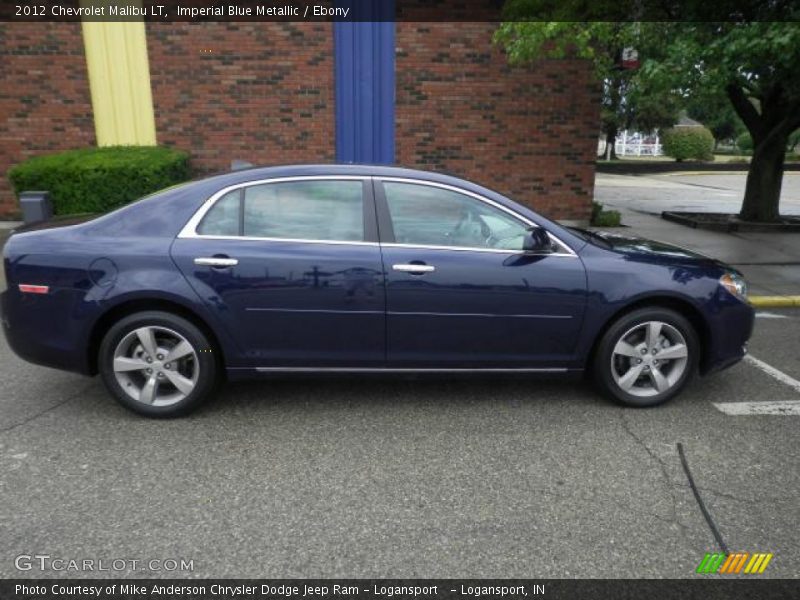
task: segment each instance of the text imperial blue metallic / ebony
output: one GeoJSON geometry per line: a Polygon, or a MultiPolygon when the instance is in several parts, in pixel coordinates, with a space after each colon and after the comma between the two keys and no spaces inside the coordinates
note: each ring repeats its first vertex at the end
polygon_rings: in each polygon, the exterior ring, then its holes
{"type": "Polygon", "coordinates": [[[588,372],[606,395],[630,406],[654,406],[676,395],[696,373],[705,374],[739,361],[755,321],[740,273],[725,264],[664,243],[561,226],[485,187],[450,176],[392,167],[315,165],[248,169],[171,188],[82,224],[56,222],[16,231],[4,248],[8,288],[2,297],[3,327],[14,352],[32,362],[91,375],[99,372],[112,394],[126,406],[151,417],[183,414],[211,395],[220,378],[247,378],[274,372],[588,372]]]}

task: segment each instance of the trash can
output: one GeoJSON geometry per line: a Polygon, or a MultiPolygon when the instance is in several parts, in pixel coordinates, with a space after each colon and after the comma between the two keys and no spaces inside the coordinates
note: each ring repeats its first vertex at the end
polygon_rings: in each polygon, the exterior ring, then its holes
{"type": "Polygon", "coordinates": [[[27,224],[35,222],[50,220],[53,216],[52,205],[49,192],[45,191],[27,191],[20,194],[20,203],[23,216],[23,221],[27,224]]]}

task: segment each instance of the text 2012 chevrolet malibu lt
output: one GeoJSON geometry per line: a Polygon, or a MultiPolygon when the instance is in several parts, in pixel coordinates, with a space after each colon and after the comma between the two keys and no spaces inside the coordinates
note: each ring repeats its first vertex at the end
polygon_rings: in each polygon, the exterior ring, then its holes
{"type": "Polygon", "coordinates": [[[211,395],[217,381],[256,377],[275,372],[590,372],[603,393],[629,406],[655,406],[677,395],[697,372],[706,374],[737,362],[744,355],[755,318],[740,273],[720,262],[662,243],[563,227],[484,187],[450,176],[390,167],[317,165],[262,168],[229,173],[169,189],[86,223],[14,233],[3,250],[8,289],[2,297],[4,331],[15,353],[32,362],[91,375],[99,373],[113,396],[126,406],[147,416],[183,415],[211,395]]]}

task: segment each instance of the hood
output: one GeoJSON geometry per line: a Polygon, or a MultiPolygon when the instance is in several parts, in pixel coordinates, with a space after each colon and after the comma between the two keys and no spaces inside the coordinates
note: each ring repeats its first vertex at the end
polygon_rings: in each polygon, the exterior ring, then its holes
{"type": "Polygon", "coordinates": [[[669,262],[714,265],[723,266],[721,262],[717,260],[687,249],[663,242],[640,237],[602,231],[593,231],[589,234],[596,239],[598,238],[601,244],[605,243],[606,247],[613,251],[643,260],[651,260],[655,262],[669,262]]]}

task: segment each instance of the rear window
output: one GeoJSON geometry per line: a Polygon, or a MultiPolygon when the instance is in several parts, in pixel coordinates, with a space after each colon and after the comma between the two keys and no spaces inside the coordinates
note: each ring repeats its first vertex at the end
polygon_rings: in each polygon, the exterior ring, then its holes
{"type": "Polygon", "coordinates": [[[363,241],[365,237],[363,215],[363,183],[359,180],[304,181],[280,182],[255,185],[233,191],[220,198],[204,217],[197,229],[197,234],[212,236],[232,236],[319,241],[363,241]]]}

